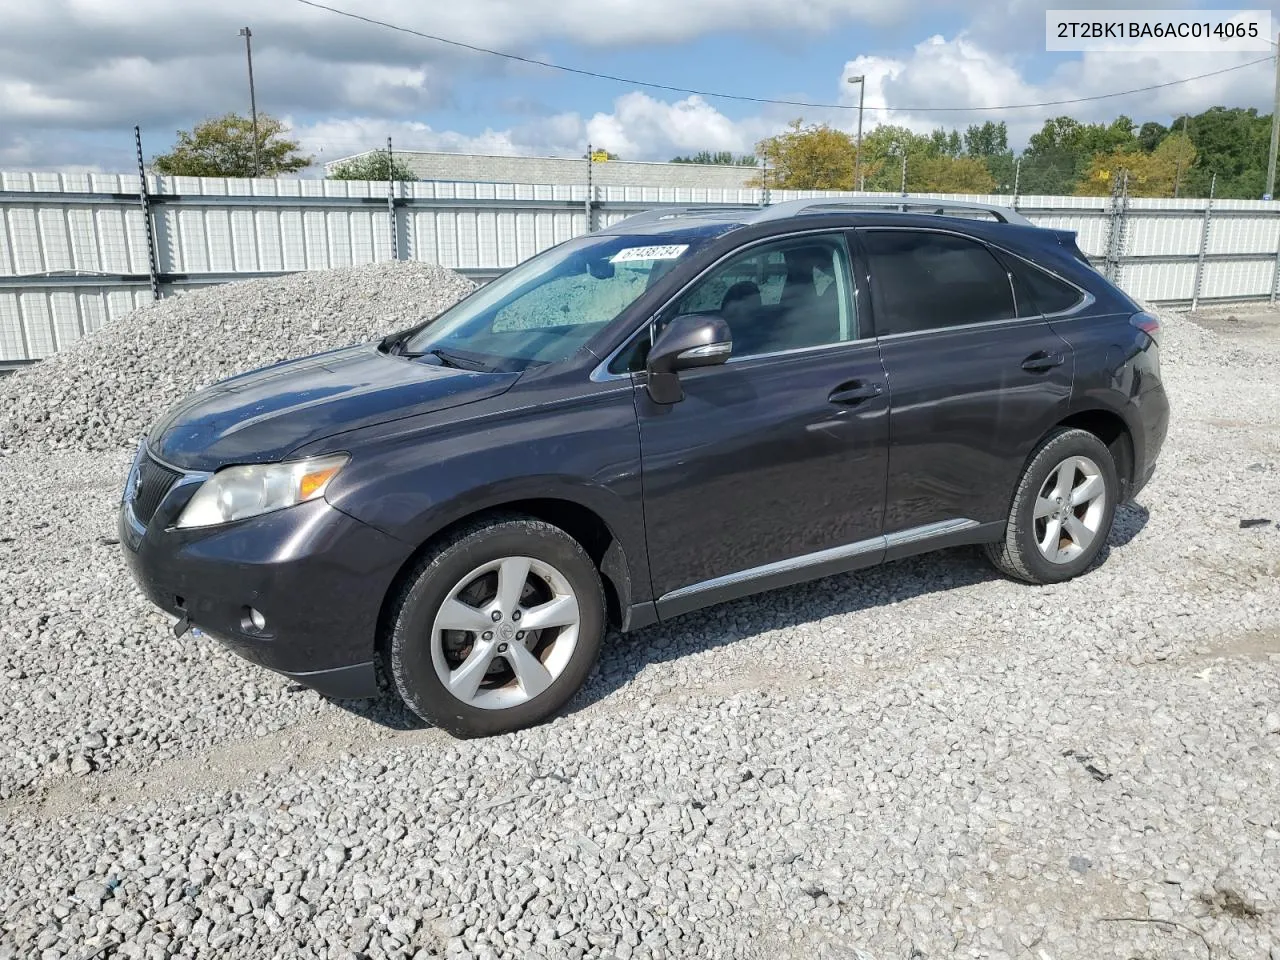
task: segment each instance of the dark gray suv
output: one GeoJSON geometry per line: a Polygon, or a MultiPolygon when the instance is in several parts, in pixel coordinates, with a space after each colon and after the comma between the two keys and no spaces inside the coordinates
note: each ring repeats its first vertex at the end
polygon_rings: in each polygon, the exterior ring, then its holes
{"type": "Polygon", "coordinates": [[[875,201],[801,201],[759,209],[657,209],[539,254],[435,318],[376,343],[342,349],[231,378],[168,410],[140,445],[119,512],[123,547],[136,580],[158,606],[219,639],[238,654],[337,698],[374,695],[383,675],[416,713],[457,735],[495,734],[537,722],[559,710],[590,674],[608,624],[626,632],[736,597],[958,544],[983,544],[999,569],[1031,584],[1066,580],[1088,569],[1106,540],[1117,504],[1135,495],[1151,475],[1167,428],[1168,406],[1160,380],[1157,321],[1089,266],[1070,233],[1036,228],[1009,210],[903,199],[887,210],[875,201]]]}

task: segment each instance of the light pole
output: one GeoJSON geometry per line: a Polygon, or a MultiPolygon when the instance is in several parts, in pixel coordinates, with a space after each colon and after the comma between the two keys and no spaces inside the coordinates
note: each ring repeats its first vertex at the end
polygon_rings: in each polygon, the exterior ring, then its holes
{"type": "Polygon", "coordinates": [[[1268,167],[1266,190],[1265,195],[1269,197],[1274,197],[1274,193],[1277,163],[1277,152],[1280,145],[1280,44],[1276,44],[1275,93],[1275,100],[1273,106],[1272,123],[1268,167]]]}
{"type": "Polygon", "coordinates": [[[254,86],[251,44],[252,34],[250,28],[246,26],[239,31],[239,35],[245,37],[251,107],[253,146],[253,176],[258,177],[260,172],[259,161],[259,151],[258,128],[256,112],[256,98],[254,86]]]}
{"type": "Polygon", "coordinates": [[[859,98],[857,134],[855,145],[854,189],[859,191],[860,155],[860,149],[862,133],[863,110],[865,89],[865,75],[859,75],[848,78],[848,83],[857,83],[860,89],[859,98]]]}

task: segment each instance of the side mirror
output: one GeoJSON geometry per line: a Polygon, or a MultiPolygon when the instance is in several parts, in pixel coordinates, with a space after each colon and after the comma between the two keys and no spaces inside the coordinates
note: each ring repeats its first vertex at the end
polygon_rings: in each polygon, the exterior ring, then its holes
{"type": "Polygon", "coordinates": [[[674,403],[684,398],[678,375],[679,370],[723,364],[732,353],[732,341],[729,327],[722,317],[712,314],[678,316],[672,320],[658,337],[648,355],[646,366],[648,375],[647,389],[655,403],[674,403]]]}

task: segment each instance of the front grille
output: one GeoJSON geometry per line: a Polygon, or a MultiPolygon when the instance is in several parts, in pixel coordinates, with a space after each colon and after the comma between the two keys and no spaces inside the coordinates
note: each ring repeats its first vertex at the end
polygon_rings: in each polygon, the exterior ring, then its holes
{"type": "Polygon", "coordinates": [[[132,504],[133,512],[138,521],[145,525],[149,523],[163,499],[180,476],[178,472],[173,471],[155,462],[150,456],[144,455],[139,462],[137,479],[132,504]]]}

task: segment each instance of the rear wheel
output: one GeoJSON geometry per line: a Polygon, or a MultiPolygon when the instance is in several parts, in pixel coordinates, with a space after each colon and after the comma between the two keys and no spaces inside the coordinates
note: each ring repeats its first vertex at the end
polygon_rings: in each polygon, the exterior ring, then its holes
{"type": "Polygon", "coordinates": [[[559,710],[585,681],[598,656],[605,624],[605,606],[600,578],[589,556],[575,540],[558,528],[534,519],[516,518],[465,528],[422,562],[407,581],[394,607],[388,651],[389,671],[402,698],[417,715],[459,737],[482,736],[514,730],[540,722],[559,710]]]}
{"type": "Polygon", "coordinates": [[[1004,541],[987,546],[988,556],[997,568],[1008,575],[1035,584],[1061,582],[1079,575],[1093,563],[1109,536],[1120,491],[1115,462],[1107,446],[1093,434],[1079,429],[1064,429],[1050,436],[1032,458],[1019,484],[1012,504],[1004,541]]]}

